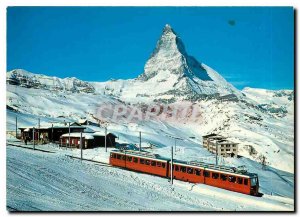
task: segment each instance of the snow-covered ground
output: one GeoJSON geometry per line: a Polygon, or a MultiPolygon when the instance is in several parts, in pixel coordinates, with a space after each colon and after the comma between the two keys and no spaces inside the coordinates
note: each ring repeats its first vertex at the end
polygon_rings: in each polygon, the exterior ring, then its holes
{"type": "MultiPolygon", "coordinates": [[[[65,152],[61,150],[56,153],[47,153],[25,149],[19,147],[7,146],[7,206],[9,210],[28,211],[62,211],[66,210],[71,211],[102,211],[106,210],[117,211],[125,210],[146,211],[193,211],[260,211],[291,211],[295,208],[293,199],[277,196],[265,195],[262,197],[255,197],[232,192],[200,184],[192,184],[175,180],[174,185],[170,185],[168,179],[129,171],[107,165],[73,159],[64,155],[69,152],[77,152],[74,150],[65,152]]],[[[99,160],[107,159],[108,155],[102,150],[98,149],[98,156],[99,160]]],[[[53,150],[58,149],[53,147],[53,150]]]]}

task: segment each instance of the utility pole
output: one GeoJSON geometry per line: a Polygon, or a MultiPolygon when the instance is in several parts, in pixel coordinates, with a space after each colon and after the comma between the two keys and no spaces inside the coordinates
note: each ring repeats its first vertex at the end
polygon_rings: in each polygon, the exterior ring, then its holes
{"type": "Polygon", "coordinates": [[[69,139],[68,143],[69,147],[71,147],[70,143],[71,145],[70,138],[70,122],[68,123],[69,129],[69,139]]]}
{"type": "Polygon", "coordinates": [[[176,138],[174,138],[175,140],[175,151],[174,149],[176,155],[176,138]]]}
{"type": "Polygon", "coordinates": [[[51,138],[51,142],[53,142],[53,124],[52,122],[52,127],[51,138]]]}
{"type": "Polygon", "coordinates": [[[141,151],[141,131],[139,131],[139,151],[141,151]]]}
{"type": "Polygon", "coordinates": [[[38,118],[38,144],[40,141],[40,118],[38,118]]]}
{"type": "Polygon", "coordinates": [[[170,171],[171,179],[171,183],[173,186],[173,145],[171,148],[171,163],[170,168],[171,166],[170,171]]]}
{"type": "Polygon", "coordinates": [[[35,139],[34,141],[35,137],[35,128],[33,126],[33,148],[35,151],[35,139]]]}
{"type": "Polygon", "coordinates": [[[82,149],[82,131],[80,134],[80,142],[81,156],[81,161],[82,159],[83,154],[82,149]]]}
{"type": "Polygon", "coordinates": [[[16,130],[15,134],[16,132],[16,139],[17,137],[17,115],[15,120],[16,124],[16,127],[15,132],[16,130]]]}
{"type": "Polygon", "coordinates": [[[105,152],[107,152],[107,127],[105,127],[105,152]]]}
{"type": "Polygon", "coordinates": [[[215,144],[216,150],[215,154],[216,153],[215,157],[216,159],[216,167],[218,164],[218,144],[217,141],[215,144]]]}

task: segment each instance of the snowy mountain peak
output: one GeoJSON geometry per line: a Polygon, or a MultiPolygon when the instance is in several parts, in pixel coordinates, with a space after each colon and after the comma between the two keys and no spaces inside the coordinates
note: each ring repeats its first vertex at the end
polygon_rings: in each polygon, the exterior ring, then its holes
{"type": "Polygon", "coordinates": [[[182,95],[186,94],[191,95],[197,94],[206,95],[215,94],[224,95],[231,94],[240,95],[240,92],[230,84],[220,75],[215,71],[203,64],[199,62],[193,57],[187,54],[184,44],[179,36],[178,36],[168,23],[164,28],[153,52],[145,65],[143,74],[138,77],[138,80],[145,82],[150,82],[155,83],[155,87],[157,87],[157,83],[163,83],[164,91],[168,86],[168,93],[173,92],[178,92],[182,95]]]}

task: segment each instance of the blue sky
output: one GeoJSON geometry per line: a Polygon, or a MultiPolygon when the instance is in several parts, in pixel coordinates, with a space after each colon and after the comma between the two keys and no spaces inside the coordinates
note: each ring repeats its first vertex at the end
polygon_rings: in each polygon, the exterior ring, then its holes
{"type": "Polygon", "coordinates": [[[143,72],[144,65],[153,50],[165,24],[170,24],[184,42],[187,52],[195,58],[216,70],[231,83],[240,89],[246,86],[273,89],[293,89],[294,81],[294,13],[292,7],[165,7],[8,7],[7,12],[7,70],[22,68],[32,72],[61,77],[76,77],[83,80],[92,81],[105,81],[112,78],[119,79],[134,78],[143,72]],[[235,24],[230,24],[229,20],[233,20],[235,24]]]}

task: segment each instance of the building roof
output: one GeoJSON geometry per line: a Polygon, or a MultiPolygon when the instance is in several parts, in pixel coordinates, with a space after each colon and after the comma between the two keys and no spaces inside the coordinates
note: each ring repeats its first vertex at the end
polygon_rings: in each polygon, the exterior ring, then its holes
{"type": "MultiPolygon", "coordinates": [[[[104,132],[100,131],[95,132],[91,130],[89,131],[88,129],[87,132],[83,132],[82,135],[83,138],[84,136],[86,140],[88,136],[88,139],[94,139],[94,137],[99,136],[105,136],[105,130],[102,131],[104,132]]],[[[70,136],[73,137],[80,137],[80,132],[76,133],[70,133],[70,136]]],[[[69,133],[65,133],[67,134],[64,134],[60,137],[69,137],[69,133]]],[[[116,137],[113,133],[107,132],[107,135],[110,134],[116,137]]]]}
{"type": "MultiPolygon", "coordinates": [[[[95,131],[94,136],[105,136],[105,128],[98,128],[96,132],[95,131]]],[[[110,131],[107,130],[106,134],[107,132],[107,135],[110,134],[114,136],[115,137],[117,137],[115,134],[110,131]]]]}
{"type": "Polygon", "coordinates": [[[203,136],[203,138],[208,138],[214,136],[218,136],[218,134],[212,133],[213,134],[208,134],[203,136]]]}
{"type": "MultiPolygon", "coordinates": [[[[75,138],[73,137],[80,138],[81,134],[81,133],[67,133],[60,136],[62,137],[66,137],[68,138],[69,136],[75,138]]],[[[93,134],[94,133],[82,133],[82,136],[83,138],[88,139],[94,139],[93,134]]]]}
{"type": "MultiPolygon", "coordinates": [[[[68,124],[66,125],[62,122],[58,123],[44,123],[40,125],[40,127],[37,126],[39,125],[31,126],[27,126],[17,128],[19,129],[29,129],[29,130],[33,128],[38,129],[50,129],[52,128],[52,124],[53,124],[53,128],[56,129],[62,129],[69,128],[68,124]]],[[[77,123],[75,122],[72,123],[70,123],[70,128],[75,129],[75,128],[79,129],[83,129],[87,127],[81,126],[77,123]]]]}

